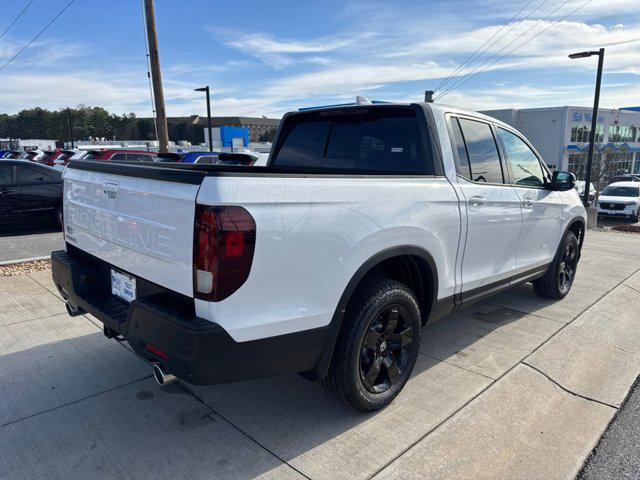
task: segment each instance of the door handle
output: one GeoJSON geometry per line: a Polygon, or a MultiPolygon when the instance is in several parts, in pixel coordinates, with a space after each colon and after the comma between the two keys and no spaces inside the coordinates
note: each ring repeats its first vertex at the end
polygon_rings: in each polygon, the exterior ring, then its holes
{"type": "Polygon", "coordinates": [[[486,199],[484,197],[477,195],[470,197],[468,201],[470,205],[475,206],[481,206],[485,204],[486,203],[486,199]]]}
{"type": "Polygon", "coordinates": [[[535,203],[532,199],[526,198],[522,200],[522,206],[526,208],[531,208],[534,204],[535,203]]]}

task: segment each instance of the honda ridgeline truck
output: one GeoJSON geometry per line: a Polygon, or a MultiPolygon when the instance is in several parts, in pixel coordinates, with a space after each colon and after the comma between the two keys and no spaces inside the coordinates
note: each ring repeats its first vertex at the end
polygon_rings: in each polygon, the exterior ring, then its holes
{"type": "Polygon", "coordinates": [[[585,211],[574,188],[575,176],[565,172],[550,173],[540,155],[517,130],[490,117],[452,107],[427,103],[359,105],[322,108],[285,114],[266,167],[71,161],[64,172],[64,234],[67,250],[52,252],[53,279],[73,316],[87,311],[103,323],[105,336],[128,341],[135,351],[153,365],[155,377],[162,384],[176,378],[192,384],[213,384],[295,372],[320,383],[337,398],[359,410],[372,411],[387,405],[405,385],[417,358],[424,324],[514,285],[531,281],[536,294],[558,300],[570,292],[585,232],[585,211]]]}

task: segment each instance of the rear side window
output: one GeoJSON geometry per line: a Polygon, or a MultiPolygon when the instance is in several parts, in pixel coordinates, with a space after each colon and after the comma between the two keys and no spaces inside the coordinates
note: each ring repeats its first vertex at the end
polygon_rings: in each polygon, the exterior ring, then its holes
{"type": "Polygon", "coordinates": [[[489,124],[482,122],[460,118],[459,120],[467,151],[471,172],[471,179],[476,182],[487,183],[504,183],[503,175],[498,152],[494,137],[489,124]]]}
{"type": "Polygon", "coordinates": [[[425,148],[425,142],[416,113],[412,108],[373,108],[337,111],[315,112],[293,116],[286,121],[282,133],[283,139],[276,151],[273,165],[280,167],[296,167],[304,169],[321,169],[325,171],[402,174],[435,174],[430,149],[425,148]]]}
{"type": "Polygon", "coordinates": [[[151,161],[153,156],[151,155],[139,153],[130,153],[128,154],[127,155],[127,160],[130,161],[142,162],[151,161]]]}
{"type": "Polygon", "coordinates": [[[126,161],[127,159],[126,154],[122,153],[117,153],[110,157],[110,160],[113,161],[126,161]]]}
{"type": "Polygon", "coordinates": [[[12,165],[0,165],[0,186],[11,185],[13,182],[12,165]]]}
{"type": "Polygon", "coordinates": [[[459,175],[471,181],[471,173],[468,156],[461,129],[457,118],[453,117],[451,121],[454,142],[455,142],[457,156],[456,163],[456,170],[459,175]]]}

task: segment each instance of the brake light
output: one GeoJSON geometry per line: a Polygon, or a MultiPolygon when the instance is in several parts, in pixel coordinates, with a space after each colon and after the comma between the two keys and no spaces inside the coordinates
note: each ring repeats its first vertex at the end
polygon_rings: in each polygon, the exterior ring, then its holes
{"type": "Polygon", "coordinates": [[[220,207],[200,205],[196,205],[196,213],[194,233],[194,297],[210,301],[220,301],[226,298],[239,289],[247,279],[251,268],[255,246],[256,229],[254,220],[247,210],[238,206],[228,206],[220,207]]]}

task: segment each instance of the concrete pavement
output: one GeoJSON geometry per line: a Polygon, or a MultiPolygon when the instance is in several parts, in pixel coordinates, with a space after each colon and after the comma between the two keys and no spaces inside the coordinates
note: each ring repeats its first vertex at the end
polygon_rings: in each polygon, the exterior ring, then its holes
{"type": "Polygon", "coordinates": [[[176,385],[161,391],[150,379],[150,368],[124,345],[103,337],[99,325],[86,316],[71,318],[61,313],[63,307],[47,272],[0,280],[0,478],[346,478],[574,478],[620,406],[640,371],[640,260],[639,236],[591,231],[587,238],[574,289],[565,300],[557,302],[537,298],[529,285],[518,287],[426,327],[421,352],[414,374],[401,394],[385,411],[363,415],[344,408],[314,384],[295,375],[207,387],[176,385]]]}

